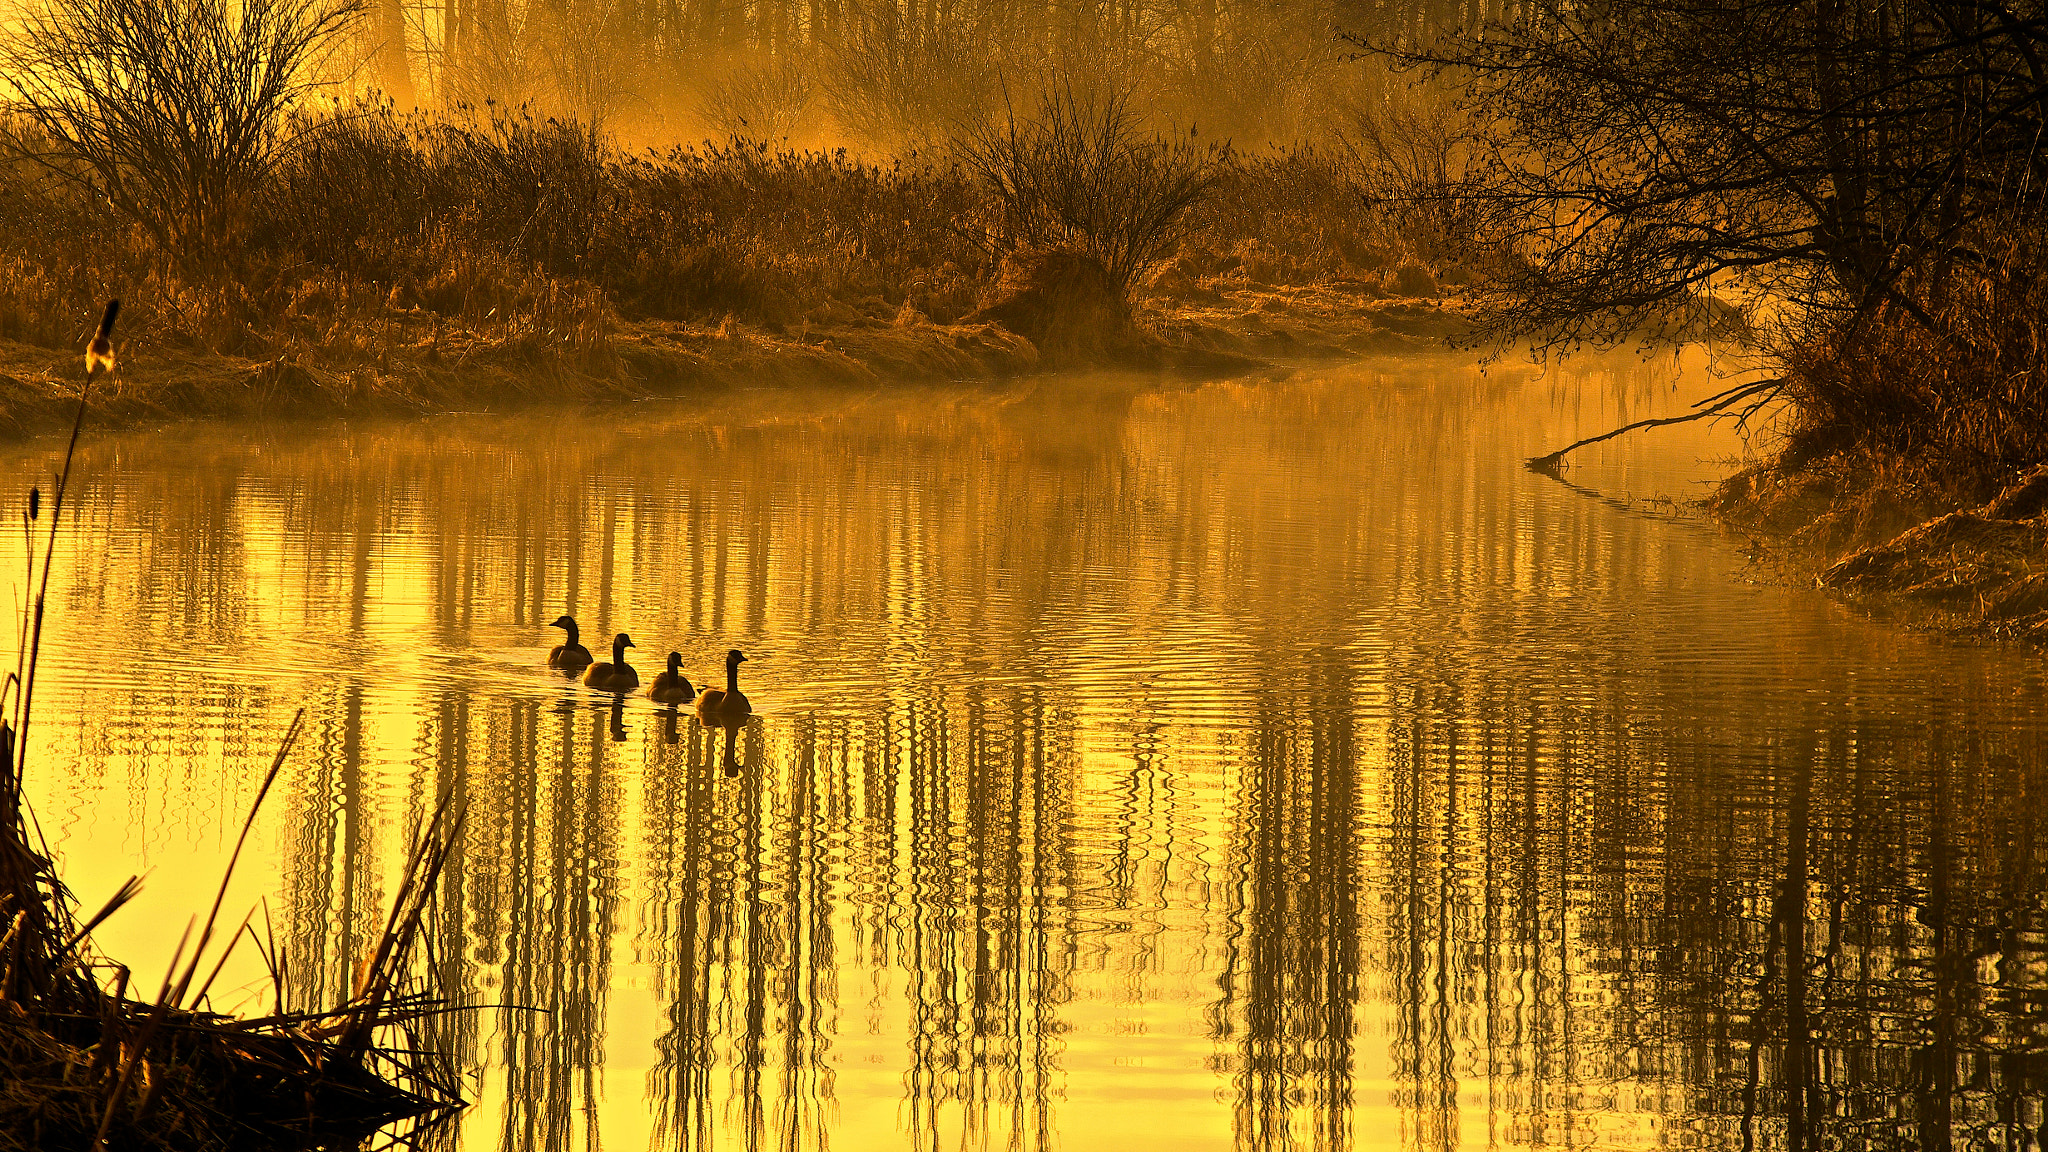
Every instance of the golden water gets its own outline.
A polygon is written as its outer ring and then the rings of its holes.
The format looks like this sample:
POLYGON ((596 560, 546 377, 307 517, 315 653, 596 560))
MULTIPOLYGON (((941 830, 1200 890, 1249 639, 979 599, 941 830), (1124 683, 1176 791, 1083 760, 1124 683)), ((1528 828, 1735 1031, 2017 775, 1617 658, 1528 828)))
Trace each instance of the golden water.
MULTIPOLYGON (((446 789, 468 806, 464 837, 428 935, 459 996, 480 1006, 439 1026, 469 1075, 464 1149, 1209 1149, 2039 1146, 2048 1045, 2040 660, 2026 653, 1947 645, 1858 618, 1811 592, 1757 582, 1734 542, 1650 499, 1695 497, 1741 445, 1728 429, 1676 428, 1590 450, 1561 483, 1522 471, 1520 458, 1705 393, 1699 373, 1624 361, 1535 374, 1423 360, 1203 387, 1082 378, 1002 391, 770 392, 570 414, 90 435, 56 583, 30 784, 43 829, 85 904, 146 871, 146 894, 98 934, 103 951, 153 974, 211 892, 262 771, 294 709, 309 717, 229 903, 263 910, 302 997, 331 1002, 385 906, 410 830, 446 789), (700 681, 737 645, 759 715, 733 743, 639 698, 608 699, 540 667, 560 612, 577 614, 592 648, 624 629, 645 678, 673 647, 700 681)), ((268 984, 246 952, 222 1007, 264 1007, 268 984)), ((41 442, 13 452, 23 490, 56 453, 41 442)))

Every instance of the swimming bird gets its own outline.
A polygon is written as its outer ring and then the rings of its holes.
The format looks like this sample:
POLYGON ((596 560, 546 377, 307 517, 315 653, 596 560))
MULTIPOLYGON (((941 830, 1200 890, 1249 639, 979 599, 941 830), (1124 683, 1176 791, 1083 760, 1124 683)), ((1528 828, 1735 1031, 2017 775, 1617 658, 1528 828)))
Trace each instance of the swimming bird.
POLYGON ((631 691, 639 686, 637 672, 625 662, 624 649, 635 646, 628 635, 622 632, 614 636, 612 661, 592 664, 583 677, 584 685, 605 690, 622 692, 631 691))
POLYGON ((750 703, 738 687, 738 665, 748 659, 739 649, 731 649, 726 657, 727 685, 725 689, 708 688, 698 697, 697 708, 700 719, 710 725, 721 719, 746 716, 751 710, 750 703))
POLYGON ((554 648, 548 658, 548 667, 575 671, 580 671, 592 663, 593 657, 589 650, 580 643, 579 627, 572 617, 564 614, 550 626, 565 629, 567 634, 565 643, 554 648))
POLYGON ((668 657, 667 669, 656 677, 647 692, 649 698, 662 703, 689 703, 696 697, 696 690, 691 683, 680 671, 681 653, 672 651, 668 657))

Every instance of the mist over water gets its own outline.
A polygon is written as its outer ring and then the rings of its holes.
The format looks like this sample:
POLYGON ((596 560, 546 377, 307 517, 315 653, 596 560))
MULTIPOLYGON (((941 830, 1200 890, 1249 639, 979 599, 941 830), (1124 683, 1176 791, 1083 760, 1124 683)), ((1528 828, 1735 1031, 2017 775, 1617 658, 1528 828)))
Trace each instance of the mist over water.
MULTIPOLYGON (((281 732, 302 705, 310 728, 266 809, 229 907, 263 903, 298 992, 330 1001, 380 923, 411 829, 445 790, 467 804, 466 832, 431 922, 432 963, 476 1010, 433 1025, 473 1076, 463 1149, 1834 1147, 2040 1146, 2048 1014, 2040 661, 2022 651, 1955 646, 1856 617, 1813 592, 1758 583, 1736 542, 1652 499, 1698 497, 1742 446, 1729 429, 1687 425, 1590 449, 1561 483, 1524 471, 1521 459, 1708 392, 1695 363, 1604 361, 1537 373, 1437 358, 1308 371, 1286 379, 1173 387, 1127 378, 1050 379, 1006 391, 756 392, 621 410, 331 425, 193 427, 90 438, 54 597, 28 782, 44 832, 84 904, 147 868, 147 892, 97 934, 146 984, 207 899, 281 732), (757 716, 736 732, 561 680, 541 666, 567 610, 592 644, 625 630, 645 680, 673 647, 700 683, 738 646, 757 716)), ((16 475, 43 472, 61 444, 16 449, 16 475)), ((261 992, 250 957, 229 983, 261 992)))

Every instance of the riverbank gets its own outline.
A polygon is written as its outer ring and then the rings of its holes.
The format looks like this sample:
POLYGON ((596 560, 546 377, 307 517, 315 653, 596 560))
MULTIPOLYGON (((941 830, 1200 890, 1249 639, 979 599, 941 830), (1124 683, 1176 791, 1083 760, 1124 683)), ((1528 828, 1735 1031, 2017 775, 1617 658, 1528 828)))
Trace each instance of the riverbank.
POLYGON ((1773 460, 1745 469, 1722 482, 1706 507, 1726 527, 1749 538, 1753 554, 1791 580, 1811 582, 1860 610, 1916 628, 1977 639, 2048 643, 2048 464, 1983 475, 1964 485, 1911 484, 1844 455, 1803 461, 1796 448, 1773 460))
MULTIPOLYGON (((1241 263, 1202 273, 1171 265, 1137 296, 1126 337, 1093 350, 1093 364, 1046 352, 1047 333, 1035 340, 977 312, 956 323, 939 323, 913 307, 839 305, 789 325, 764 325, 729 316, 717 323, 607 318, 579 340, 562 340, 559 333, 462 326, 429 309, 395 300, 375 311, 330 319, 298 308, 277 321, 277 334, 234 352, 174 347, 141 333, 124 346, 120 373, 95 396, 92 418, 98 427, 129 427, 154 421, 214 417, 306 417, 500 410, 535 404, 627 401, 707 395, 735 387, 815 385, 857 387, 887 382, 1002 380, 1051 368, 1122 367, 1197 377, 1242 374, 1274 361, 1317 361, 1362 354, 1441 349, 1470 330, 1456 295, 1392 296, 1379 280, 1336 276, 1302 285, 1266 283, 1241 263)), ((67 425, 76 406, 80 376, 77 353, 0 339, 0 435, 30 435, 67 425)))

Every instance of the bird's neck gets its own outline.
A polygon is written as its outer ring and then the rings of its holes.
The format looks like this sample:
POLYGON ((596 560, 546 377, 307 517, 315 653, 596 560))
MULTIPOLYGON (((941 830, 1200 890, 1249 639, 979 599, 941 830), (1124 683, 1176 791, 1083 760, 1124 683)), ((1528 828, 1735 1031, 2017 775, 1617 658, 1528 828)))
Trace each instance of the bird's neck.
POLYGON ((729 661, 727 667, 727 694, 733 694, 738 692, 738 674, 739 664, 735 661, 729 661))
POLYGON ((614 658, 613 663, 622 665, 625 661, 625 646, 623 642, 615 640, 613 646, 613 654, 614 658))
POLYGON ((567 638, 566 642, 568 646, 572 647, 579 646, 580 642, 579 631, 576 625, 570 624, 565 629, 567 638))

